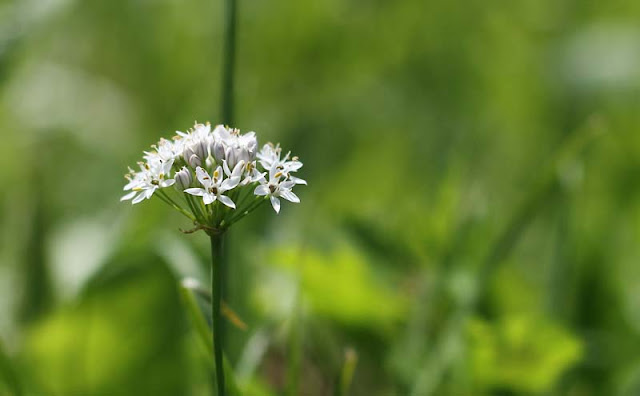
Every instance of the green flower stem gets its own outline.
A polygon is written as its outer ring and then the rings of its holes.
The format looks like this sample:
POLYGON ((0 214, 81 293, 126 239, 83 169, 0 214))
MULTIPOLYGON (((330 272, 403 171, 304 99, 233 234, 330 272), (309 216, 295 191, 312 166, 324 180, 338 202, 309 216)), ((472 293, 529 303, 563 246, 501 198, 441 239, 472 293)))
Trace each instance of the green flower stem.
POLYGON ((185 201, 189 207, 189 208, 194 215, 196 217, 198 222, 202 222, 203 220, 199 215, 194 204, 193 205, 192 199, 190 195, 186 193, 182 193, 185 201))
POLYGON ((183 209, 164 192, 162 191, 158 191, 158 196, 166 203, 171 206, 178 211, 192 220, 195 221, 195 219, 193 215, 183 209))
POLYGON ((199 224, 208 224, 207 221, 207 217, 205 213, 202 209, 202 205, 201 204, 195 197, 185 193, 185 196, 190 205, 193 209, 194 214, 198 220, 199 224))
POLYGON ((235 0, 226 0, 225 5, 224 28, 224 40, 223 57, 222 80, 221 103, 221 121, 231 126, 234 122, 233 112, 234 92, 234 79, 235 59, 237 8, 235 0))
POLYGON ((248 208, 244 210, 239 214, 236 215, 230 219, 226 226, 227 227, 229 227, 244 217, 252 212, 265 202, 266 202, 266 199, 262 198, 258 198, 255 202, 251 204, 248 208))
POLYGON ((225 396, 225 382, 222 350, 224 341, 222 335, 221 299, 222 295, 222 282, 224 270, 223 239, 223 234, 210 233, 211 250, 212 258, 211 277, 212 299, 212 308, 211 312, 212 316, 213 334, 213 348, 218 396, 225 396))

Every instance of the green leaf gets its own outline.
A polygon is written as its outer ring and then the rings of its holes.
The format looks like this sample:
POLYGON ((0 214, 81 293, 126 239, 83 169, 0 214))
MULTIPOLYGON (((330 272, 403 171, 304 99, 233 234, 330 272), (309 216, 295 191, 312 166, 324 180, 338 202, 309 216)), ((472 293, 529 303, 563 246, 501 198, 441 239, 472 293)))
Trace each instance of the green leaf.
POLYGON ((515 315, 504 318, 496 323, 491 323, 478 319, 472 320, 468 327, 471 344, 470 349, 470 364, 478 385, 483 388, 504 387, 515 390, 535 393, 549 391, 561 375, 581 358, 583 349, 582 342, 567 330, 545 319, 531 315, 515 315))

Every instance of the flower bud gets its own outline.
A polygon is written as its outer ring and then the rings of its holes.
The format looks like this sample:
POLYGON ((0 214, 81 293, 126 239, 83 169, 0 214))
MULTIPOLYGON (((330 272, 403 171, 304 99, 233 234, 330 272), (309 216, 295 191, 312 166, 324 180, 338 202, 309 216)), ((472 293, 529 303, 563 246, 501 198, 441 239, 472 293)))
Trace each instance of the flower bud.
POLYGON ((256 160, 256 149, 251 149, 253 150, 248 150, 248 158, 247 162, 251 162, 256 160))
POLYGON ((184 166, 180 171, 176 172, 174 177, 176 182, 175 184, 177 189, 180 191, 187 189, 192 184, 193 178, 190 171, 184 166))
POLYGON ((194 150, 194 146, 190 147, 189 147, 184 150, 183 157, 186 163, 190 166, 195 169, 197 166, 201 166, 202 163, 202 159, 197 154, 194 150))
POLYGON ((230 147, 228 147, 226 151, 226 159, 228 166, 232 169, 234 168, 238 161, 238 157, 234 149, 230 147))
POLYGON ((208 150, 207 143, 204 141, 200 141, 196 143, 195 143, 192 148, 193 152, 202 160, 205 160, 208 156, 208 150))
POLYGON ((225 150, 224 146, 222 142, 218 140, 216 140, 212 143, 211 148, 211 152, 214 157, 218 163, 221 163, 225 158, 225 150))
POLYGON ((250 157, 249 153, 246 149, 242 148, 237 150, 238 156, 238 161, 243 160, 245 163, 250 161, 250 157))

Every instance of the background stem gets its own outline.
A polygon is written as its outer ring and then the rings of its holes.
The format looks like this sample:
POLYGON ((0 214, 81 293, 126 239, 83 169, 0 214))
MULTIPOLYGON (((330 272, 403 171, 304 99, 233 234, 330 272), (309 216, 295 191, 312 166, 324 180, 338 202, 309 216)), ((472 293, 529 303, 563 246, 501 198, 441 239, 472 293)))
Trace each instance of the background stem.
POLYGON ((232 125, 234 121, 233 117, 234 103, 234 79, 235 57, 236 26, 237 14, 236 0, 225 0, 224 30, 223 35, 224 39, 223 56, 222 81, 221 104, 221 121, 223 124, 232 125))
MULTIPOLYGON (((236 0, 226 0, 224 13, 223 50, 222 58, 223 60, 222 71, 221 110, 221 123, 230 126, 234 125, 234 78, 236 50, 237 10, 236 0)), ((225 327, 222 323, 218 330, 218 334, 224 338, 225 327)), ((226 272, 221 275, 221 282, 228 286, 228 283, 226 272)), ((229 301, 228 295, 222 294, 221 299, 229 301)), ((225 262, 225 257, 221 259, 225 262)))
POLYGON ((225 382, 222 351, 224 340, 221 330, 222 319, 220 313, 222 290, 223 285, 222 282, 224 269, 223 240, 223 235, 210 234, 212 262, 211 271, 212 303, 213 348, 218 396, 225 396, 225 382))

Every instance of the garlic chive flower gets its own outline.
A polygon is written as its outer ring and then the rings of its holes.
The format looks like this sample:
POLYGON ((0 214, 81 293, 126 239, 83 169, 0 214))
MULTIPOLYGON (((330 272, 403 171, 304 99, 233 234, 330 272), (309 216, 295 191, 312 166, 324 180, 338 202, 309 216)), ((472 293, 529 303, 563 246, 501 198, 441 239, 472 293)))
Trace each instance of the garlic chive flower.
POLYGON ((228 207, 235 209, 235 204, 230 198, 223 194, 237 186, 239 182, 239 176, 224 178, 222 171, 222 167, 218 166, 214 172, 212 178, 202 167, 197 167, 196 172, 197 178, 204 188, 191 188, 184 190, 185 193, 197 196, 201 196, 205 205, 209 205, 218 200, 228 207))
POLYGON ((242 134, 240 130, 221 125, 197 124, 186 132, 177 131, 172 139, 163 138, 148 151, 144 152, 143 161, 139 163, 139 171, 130 170, 126 177, 128 181, 124 188, 127 193, 121 199, 136 204, 156 196, 195 222, 202 229, 221 232, 268 200, 276 212, 280 211, 280 198, 296 203, 301 201, 292 190, 296 185, 307 184, 304 180, 293 175, 302 167, 302 161, 288 153, 283 156, 279 145, 266 144, 259 149, 256 133, 250 132, 242 134))
POLYGON ((291 189, 296 183, 285 178, 285 174, 274 164, 270 170, 269 175, 269 180, 261 179, 261 184, 256 187, 253 193, 258 196, 265 196, 269 197, 272 206, 276 213, 279 213, 280 209, 280 202, 279 198, 281 197, 293 203, 299 203, 300 200, 296 194, 291 191, 291 189))
POLYGON ((150 198, 157 189, 169 187, 175 183, 175 179, 169 179, 173 160, 165 161, 158 159, 148 163, 140 163, 141 172, 130 174, 130 182, 123 188, 126 190, 131 190, 131 192, 122 197, 121 201, 132 199, 134 204, 150 198))

